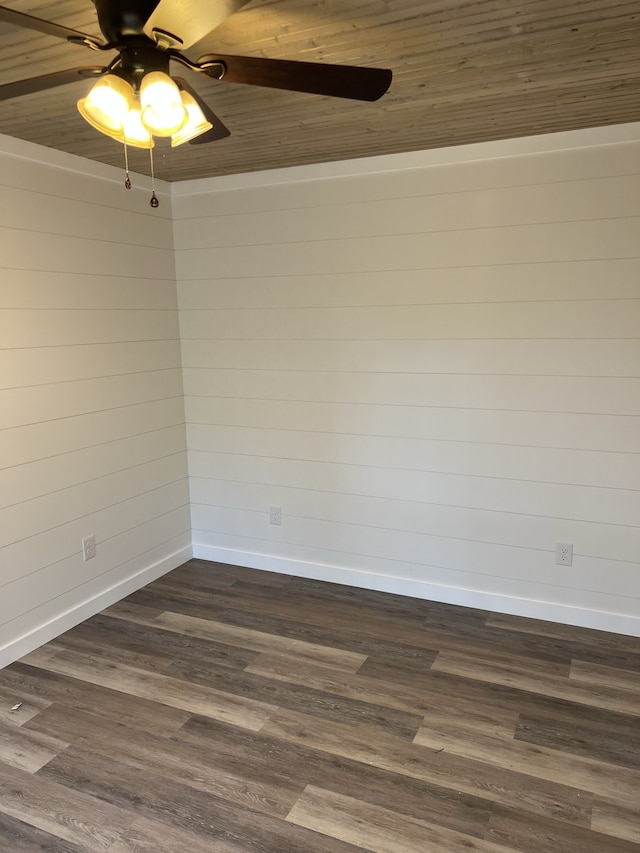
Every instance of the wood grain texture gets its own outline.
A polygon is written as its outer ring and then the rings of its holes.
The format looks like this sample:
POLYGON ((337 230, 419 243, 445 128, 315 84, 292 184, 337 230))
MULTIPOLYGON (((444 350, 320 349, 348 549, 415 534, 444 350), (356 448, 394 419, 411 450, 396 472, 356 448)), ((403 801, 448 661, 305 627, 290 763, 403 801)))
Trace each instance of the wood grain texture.
POLYGON ((13 853, 174 853, 178 850, 224 853, 462 853, 471 849, 481 853, 640 853, 640 711, 637 682, 640 639, 490 615, 485 612, 194 560, 0 672, 0 843, 13 853))

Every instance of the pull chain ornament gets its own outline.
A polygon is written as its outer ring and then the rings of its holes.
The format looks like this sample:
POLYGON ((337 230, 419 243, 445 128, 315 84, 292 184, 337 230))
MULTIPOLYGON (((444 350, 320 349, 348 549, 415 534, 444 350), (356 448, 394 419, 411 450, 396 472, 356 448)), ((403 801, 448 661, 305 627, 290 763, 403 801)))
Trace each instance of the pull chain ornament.
POLYGON ((125 170, 126 175, 124 185, 127 190, 130 190, 132 185, 130 180, 129 173, 128 152, 126 142, 124 144, 125 170))
POLYGON ((155 181, 153 161, 153 152, 151 148, 149 150, 152 185, 152 196, 150 200, 150 206, 155 209, 159 207, 159 201, 156 195, 155 190, 155 181))

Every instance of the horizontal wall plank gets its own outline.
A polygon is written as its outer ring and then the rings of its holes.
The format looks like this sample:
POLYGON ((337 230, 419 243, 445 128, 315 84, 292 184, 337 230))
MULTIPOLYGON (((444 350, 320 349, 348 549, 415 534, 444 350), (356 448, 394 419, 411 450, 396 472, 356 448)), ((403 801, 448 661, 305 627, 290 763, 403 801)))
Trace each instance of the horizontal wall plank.
POLYGON ((293 207, 311 207, 385 199, 410 198, 416 195, 438 195, 442 193, 475 191, 495 188, 528 186, 537 183, 561 183, 577 180, 605 179, 638 174, 637 150, 633 143, 554 151, 551 143, 548 151, 535 155, 515 155, 510 157, 464 160, 464 149, 459 154, 454 148, 438 154, 451 155, 451 161, 395 169, 392 157, 377 163, 362 174, 354 174, 345 169, 342 176, 314 180, 311 193, 309 181, 288 176, 289 180, 262 175, 263 186, 256 180, 254 186, 244 188, 240 183, 225 190, 223 181, 218 183, 219 189, 198 190, 198 185, 179 187, 173 198, 174 215, 177 221, 270 210, 276 211, 293 207))
POLYGON ((464 259, 459 258, 447 268, 375 270, 323 274, 311 269, 305 274, 281 276, 266 268, 253 276, 217 277, 214 282, 208 277, 180 282, 180 307, 185 311, 208 309, 323 308, 346 306, 387 306, 509 302, 547 302, 638 298, 637 282, 640 275, 640 258, 498 265, 462 266, 464 259))
POLYGON ((381 528, 425 534, 438 537, 496 544, 551 552, 557 541, 570 541, 581 555, 635 562, 640 552, 640 526, 607 525, 562 518, 450 506, 435 503, 332 492, 262 483, 247 483, 228 480, 213 481, 193 476, 190 481, 190 494, 194 505, 210 506, 215 500, 217 506, 256 513, 267 524, 270 505, 280 505, 285 524, 289 516, 322 520, 365 528, 381 528))
POLYGON ((3 526, 0 536, 0 547, 27 539, 42 527, 41 520, 46 517, 49 530, 142 495, 151 497, 153 493, 175 483, 180 483, 179 489, 184 500, 184 477, 178 477, 184 472, 176 470, 175 461, 172 456, 137 464, 130 469, 116 470, 102 477, 98 490, 94 481, 89 480, 0 509, 0 516, 3 526))
MULTIPOLYGON (((437 233, 367 237, 328 241, 311 239, 291 244, 259 245, 202 249, 196 252, 178 252, 176 260, 176 270, 179 279, 200 279, 214 274, 229 277, 262 274, 267 268, 271 274, 298 275, 311 269, 325 273, 335 273, 418 268, 424 269, 446 267, 455 263, 470 266, 638 257, 638 218, 614 219, 506 227, 498 229, 485 228, 437 233)), ((14 266, 8 254, 6 266, 14 266)))
POLYGON ((55 199, 85 202, 89 199, 93 202, 93 215, 96 220, 112 217, 114 211, 135 211, 139 217, 153 220, 171 220, 171 198, 167 191, 167 185, 159 181, 156 192, 162 203, 158 209, 152 211, 147 203, 141 204, 142 196, 148 201, 148 191, 140 186, 134 186, 130 192, 123 191, 123 183, 94 176, 81 170, 70 171, 70 167, 59 167, 29 156, 13 156, 4 152, 0 155, 3 164, 1 185, 4 189, 15 188, 26 192, 20 202, 30 208, 39 201, 30 195, 34 191, 45 198, 49 196, 55 199))
POLYGON ((114 245, 107 240, 69 236, 61 237, 55 234, 26 232, 22 230, 4 228, 0 233, 0 256, 3 268, 13 268, 91 273, 95 272, 115 275, 130 276, 135 268, 138 277, 154 279, 171 279, 173 275, 173 251, 171 247, 153 248, 122 243, 114 245))
POLYGON ((111 376, 65 383, 10 389, 0 392, 0 428, 5 428, 45 421, 96 411, 116 408, 153 400, 181 396, 181 375, 178 369, 147 371, 139 374, 111 376))
POLYGON ((493 445, 374 436, 340 436, 340 447, 335 447, 329 432, 298 432, 291 430, 265 430, 258 426, 254 428, 190 424, 187 430, 188 445, 191 450, 287 459, 312 460, 320 462, 389 468, 393 472, 408 470, 555 483, 567 483, 609 488, 637 490, 640 485, 640 454, 614 453, 547 448, 493 445))
POLYGON ((178 479, 185 462, 183 446, 168 442, 166 433, 162 432, 158 435, 151 433, 122 440, 104 448, 82 450, 67 457, 58 456, 0 472, 2 479, 2 505, 9 506, 49 494, 59 493, 68 487, 93 481, 98 488, 102 487, 101 478, 124 471, 129 472, 132 484, 136 475, 144 483, 144 467, 148 465, 168 468, 173 473, 168 476, 170 480, 178 479))
POLYGON ((454 193, 362 201, 347 201, 331 207, 331 216, 324 207, 306 206, 284 210, 205 217, 176 222, 175 247, 179 252, 203 248, 265 244, 286 244, 309 240, 309 233, 317 240, 340 240, 378 235, 442 232, 478 228, 501 228, 509 226, 608 218, 636 217, 640 215, 640 175, 627 175, 616 178, 530 185, 523 187, 499 187, 478 191, 458 191, 454 193))
POLYGON ((308 461, 247 456, 188 450, 190 472, 202 478, 277 485, 400 500, 409 500, 510 513, 533 514, 598 523, 637 526, 640 510, 640 492, 560 484, 414 471, 393 472, 383 467, 369 467, 308 461))
POLYGON ((180 368, 180 346, 178 340, 152 340, 110 344, 96 344, 73 346, 26 348, 4 351, 0 365, 0 388, 11 388, 67 382, 125 374, 138 374, 148 371, 158 371, 180 368))
MULTIPOLYGON (((209 530, 256 540, 269 540, 302 546, 309 545, 345 554, 356 554, 421 566, 429 570, 429 578, 438 582, 435 575, 444 570, 495 577, 495 565, 509 564, 509 580, 526 581, 531 579, 543 586, 566 586, 571 584, 570 569, 555 566, 554 552, 549 549, 514 548, 507 545, 432 536, 428 534, 374 527, 360 528, 345 523, 289 516, 275 534, 264 515, 236 509, 195 505, 192 518, 194 529, 209 530)), ((574 572, 579 571, 584 585, 594 591, 607 592, 611 587, 602 571, 601 558, 574 553, 574 572)), ((636 573, 640 566, 637 560, 619 564, 618 573, 636 573)))
POLYGON ((182 334, 187 339, 276 339, 371 340, 486 339, 609 338, 637 338, 640 300, 634 299, 591 302, 587 303, 571 301, 553 304, 553 311, 544 303, 513 303, 450 305, 352 307, 310 309, 206 310, 182 312, 181 323, 182 334))
POLYGON ((253 370, 201 370, 190 368, 184 370, 184 391, 189 396, 240 397, 258 399, 291 399, 305 401, 455 408, 536 411, 576 412, 640 416, 640 377, 612 378, 578 377, 499 376, 410 374, 377 374, 374 385, 363 382, 367 377, 360 373, 339 373, 253 370))
POLYGON ((576 376, 637 377, 640 373, 640 339, 541 340, 419 340, 333 341, 329 347, 324 340, 240 340, 200 339, 183 341, 182 360, 185 369, 219 369, 252 370, 259 364, 261 370, 331 371, 340 372, 409 374, 413 373, 482 375, 501 374, 531 374, 539 376, 576 376))
MULTIPOLYGON (((8 586, 12 583, 75 556, 82 560, 82 540, 85 536, 94 535, 96 539, 96 556, 106 542, 130 530, 140 528, 144 525, 175 511, 182 510, 189 512, 188 499, 185 501, 185 490, 175 490, 159 487, 155 492, 124 498, 116 505, 101 508, 97 513, 90 513, 79 519, 72 518, 56 527, 7 546, 4 550, 9 567, 1 586, 8 586)), ((93 564, 93 560, 83 569, 89 574, 99 569, 100 563, 93 564)))
POLYGON ((156 310, 176 309, 175 284, 172 280, 110 275, 96 270, 91 273, 74 273, 43 270, 5 269, 0 282, 0 305, 1 309, 64 310, 110 310, 136 309, 146 311, 151 304, 156 310))
POLYGON ((182 396, 172 398, 135 404, 122 408, 70 416, 56 420, 21 426, 3 430, 0 446, 0 468, 12 467, 62 454, 66 454, 89 447, 95 447, 144 433, 184 424, 184 413, 182 396))
POLYGON ((172 234, 171 221, 167 219, 154 219, 126 209, 101 210, 102 215, 96 216, 95 204, 90 197, 82 200, 65 199, 58 196, 44 194, 37 189, 31 191, 32 199, 25 195, 25 189, 4 186, 3 191, 3 205, 0 211, 0 226, 38 236, 42 234, 55 234, 63 238, 72 237, 103 241, 108 240, 111 244, 146 246, 156 249, 164 249, 172 244, 172 234))
POLYGON ((186 397, 186 420, 191 423, 239 426, 259 425, 266 429, 292 429, 362 435, 386 435, 400 437, 516 445, 640 453, 640 425, 635 417, 575 413, 499 411, 437 408, 422 406, 398 406, 282 400, 224 398, 224 404, 216 397, 186 397))
POLYGON ((0 328, 3 349, 49 346, 69 346, 96 343, 114 343, 132 341, 176 339, 179 335, 175 311, 150 309, 144 312, 133 310, 34 310, 4 310, 0 316, 2 324, 0 328))

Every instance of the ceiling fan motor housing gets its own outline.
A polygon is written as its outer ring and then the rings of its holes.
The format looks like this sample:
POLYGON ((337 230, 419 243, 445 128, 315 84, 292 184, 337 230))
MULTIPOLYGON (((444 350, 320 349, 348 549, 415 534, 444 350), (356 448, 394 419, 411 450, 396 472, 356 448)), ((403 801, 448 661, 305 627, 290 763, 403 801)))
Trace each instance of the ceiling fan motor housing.
POLYGON ((120 49, 120 59, 118 65, 112 69, 112 73, 122 77, 132 85, 135 91, 139 90, 143 76, 150 72, 159 71, 169 75, 170 56, 156 47, 150 40, 146 39, 141 43, 134 39, 120 49))
POLYGON ((99 24, 101 30, 108 41, 118 43, 129 37, 136 36, 145 38, 143 31, 144 26, 153 11, 158 4, 158 0, 94 0, 99 24))

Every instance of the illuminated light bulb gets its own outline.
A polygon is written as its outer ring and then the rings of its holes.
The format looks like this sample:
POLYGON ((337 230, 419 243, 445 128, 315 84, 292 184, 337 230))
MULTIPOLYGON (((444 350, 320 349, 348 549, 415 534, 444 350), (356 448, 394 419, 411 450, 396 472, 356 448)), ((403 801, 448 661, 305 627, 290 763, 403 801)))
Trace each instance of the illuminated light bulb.
POLYGON ((152 134, 160 136, 170 136, 180 130, 188 121, 187 109, 182 102, 179 89, 173 80, 162 72, 155 71, 145 75, 142 80, 140 90, 140 101, 142 113, 142 123, 152 134))
POLYGON ((127 114, 124 121, 122 141, 133 147, 148 149, 153 148, 155 143, 150 132, 142 123, 140 107, 135 103, 127 114))
POLYGON ((133 102, 133 90, 129 83, 115 75, 107 75, 96 82, 87 97, 77 102, 77 108, 84 119, 96 129, 110 137, 121 140, 125 118, 133 102))
POLYGON ((207 131, 212 129, 213 125, 205 117, 200 107, 192 95, 187 92, 183 91, 180 94, 182 103, 186 110, 188 116, 186 124, 176 133, 171 136, 171 146, 176 147, 185 143, 207 131))

